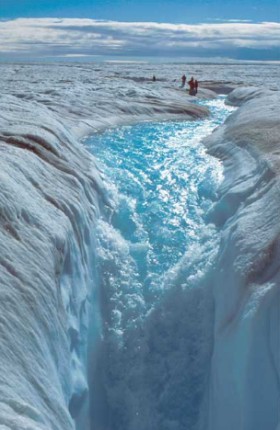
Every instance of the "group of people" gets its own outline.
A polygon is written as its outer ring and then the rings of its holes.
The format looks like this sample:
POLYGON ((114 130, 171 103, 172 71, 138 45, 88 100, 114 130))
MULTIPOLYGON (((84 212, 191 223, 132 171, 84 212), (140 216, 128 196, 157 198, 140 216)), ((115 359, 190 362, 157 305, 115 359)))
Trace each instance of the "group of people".
MULTIPOLYGON (((188 82, 189 88, 189 94, 193 96, 197 94, 198 90, 198 81, 192 77, 191 78, 188 82)), ((182 79, 181 77, 182 83, 181 88, 184 88, 186 83, 186 81, 187 79, 185 74, 183 74, 182 79)), ((154 76, 153 74, 152 80, 154 83, 157 79, 155 75, 154 76)))
MULTIPOLYGON (((189 94, 192 95, 196 95, 198 91, 198 81, 192 77, 191 78, 188 82, 189 88, 189 94)), ((186 81, 187 79, 185 74, 184 74, 181 79, 182 79, 182 88, 185 87, 186 81)))

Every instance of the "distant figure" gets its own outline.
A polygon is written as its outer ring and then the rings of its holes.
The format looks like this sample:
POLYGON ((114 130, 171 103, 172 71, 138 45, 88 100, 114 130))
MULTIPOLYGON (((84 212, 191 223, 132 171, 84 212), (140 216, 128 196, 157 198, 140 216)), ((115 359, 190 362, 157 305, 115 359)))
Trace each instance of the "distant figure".
POLYGON ((181 79, 182 79, 182 87, 181 85, 182 89, 185 85, 186 81, 186 75, 184 74, 181 79))
POLYGON ((152 80, 154 83, 156 80, 156 76, 154 74, 152 80))
POLYGON ((196 79, 194 82, 195 94, 197 94, 198 90, 198 82, 196 79))
POLYGON ((196 94, 195 91, 195 82, 193 77, 192 76, 189 82, 188 81, 189 87, 189 93, 190 95, 194 95, 196 94))

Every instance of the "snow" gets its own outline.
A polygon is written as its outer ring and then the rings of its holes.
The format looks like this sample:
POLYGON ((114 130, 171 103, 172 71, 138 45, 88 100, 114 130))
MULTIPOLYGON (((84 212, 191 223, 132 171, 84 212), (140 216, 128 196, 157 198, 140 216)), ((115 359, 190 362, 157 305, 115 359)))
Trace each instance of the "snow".
MULTIPOLYGON (((130 65, 128 72, 123 73, 120 65, 103 67, 82 65, 1 65, 3 83, 0 98, 0 208, 0 244, 0 427, 4 429, 58 430, 87 429, 89 425, 85 397, 88 389, 87 374, 87 350, 97 347, 102 336, 99 309, 99 295, 95 264, 96 224, 100 212, 111 205, 94 159, 77 140, 85 135, 114 125, 147 120, 193 119, 207 117, 208 109, 193 104, 190 97, 169 80, 153 82, 143 79, 139 84, 139 66, 130 65)), ((236 89, 228 101, 241 106, 205 143, 211 153, 223 161, 225 174, 218 201, 210 216, 222 233, 214 273, 200 277, 208 255, 207 249, 198 256, 196 280, 199 288, 191 292, 193 298, 189 303, 178 294, 181 319, 180 335, 195 321, 193 303, 199 302, 202 317, 206 307, 209 311, 193 334, 203 332, 208 342, 197 346, 195 338, 185 339, 182 348, 201 349, 200 363, 208 373, 209 363, 205 361, 210 345, 213 351, 203 406, 196 414, 200 415, 201 428, 209 430, 258 430, 279 428, 280 413, 279 364, 279 232, 280 228, 279 187, 279 93, 236 89), (210 295, 203 296, 204 285, 208 286, 210 295)), ((188 405, 193 405, 187 389, 195 387, 196 376, 189 371, 180 387, 188 405)), ((163 424, 162 429, 177 429, 171 414, 163 424)), ((157 330, 174 323, 172 319, 164 321, 158 328, 156 318, 149 323, 157 330)), ((179 380, 184 369, 182 360, 182 367, 172 370, 175 379, 179 380)), ((115 232, 108 231, 108 237, 114 239, 115 232)), ((161 351, 168 349, 167 345, 158 345, 161 351)), ((177 274, 183 277, 184 271, 181 267, 177 274)), ((145 75, 152 72, 146 65, 145 75)))

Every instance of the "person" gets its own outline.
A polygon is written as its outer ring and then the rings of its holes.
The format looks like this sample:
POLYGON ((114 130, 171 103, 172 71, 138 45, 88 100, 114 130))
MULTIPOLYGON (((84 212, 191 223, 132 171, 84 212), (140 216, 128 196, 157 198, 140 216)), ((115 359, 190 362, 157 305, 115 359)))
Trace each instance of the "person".
POLYGON ((154 74, 152 79, 154 83, 156 80, 156 76, 154 74))
POLYGON ((190 80, 188 83, 190 88, 189 89, 189 94, 191 95, 195 95, 195 84, 194 79, 192 76, 190 80))
POLYGON ((181 85, 182 89, 185 85, 186 81, 186 75, 184 74, 181 79, 182 79, 182 87, 181 85))
POLYGON ((194 82, 195 94, 197 94, 198 90, 198 82, 196 79, 194 82))

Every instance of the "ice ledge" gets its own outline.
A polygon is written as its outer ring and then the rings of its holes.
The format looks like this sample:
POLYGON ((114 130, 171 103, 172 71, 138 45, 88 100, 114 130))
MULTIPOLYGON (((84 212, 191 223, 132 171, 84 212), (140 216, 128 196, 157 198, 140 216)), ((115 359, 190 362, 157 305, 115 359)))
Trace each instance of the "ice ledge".
POLYGON ((0 204, 0 244, 1 248, 0 269, 0 427, 14 429, 47 430, 74 430, 74 422, 70 414, 75 415, 78 401, 87 390, 86 368, 88 305, 96 287, 94 283, 94 223, 99 211, 99 203, 103 197, 102 184, 93 159, 68 131, 61 122, 45 107, 29 101, 21 101, 14 97, 4 96, 0 98, 0 169, 1 181, 0 204))
POLYGON ((222 160, 225 168, 225 179, 220 190, 220 196, 212 215, 212 219, 221 228, 221 245, 213 287, 214 313, 214 342, 207 400, 207 412, 201 428, 209 430, 250 430, 277 429, 280 421, 280 342, 280 195, 279 170, 280 101, 279 92, 264 91, 253 88, 237 89, 230 94, 228 100, 242 106, 218 129, 205 142, 211 153, 222 160))
POLYGON ((270 91, 272 90, 267 90, 257 87, 253 87, 249 86, 251 87, 244 87, 238 88, 229 93, 227 97, 227 103, 232 105, 235 106, 240 106, 246 102, 250 100, 269 95, 274 92, 270 91))

